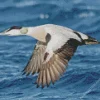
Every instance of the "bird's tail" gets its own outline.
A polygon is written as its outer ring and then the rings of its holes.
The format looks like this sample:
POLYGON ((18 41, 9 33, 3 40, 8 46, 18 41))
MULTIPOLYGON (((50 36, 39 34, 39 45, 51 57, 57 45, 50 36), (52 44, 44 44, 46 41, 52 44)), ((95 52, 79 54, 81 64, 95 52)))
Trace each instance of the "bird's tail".
POLYGON ((88 35, 88 39, 84 39, 84 42, 86 45, 91 44, 100 44, 100 42, 94 38, 93 38, 89 36, 88 35))

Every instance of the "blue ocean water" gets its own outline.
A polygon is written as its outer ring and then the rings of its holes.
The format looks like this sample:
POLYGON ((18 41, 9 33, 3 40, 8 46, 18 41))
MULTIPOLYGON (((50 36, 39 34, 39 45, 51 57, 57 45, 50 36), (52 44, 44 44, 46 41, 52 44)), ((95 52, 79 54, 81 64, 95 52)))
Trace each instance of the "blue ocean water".
MULTIPOLYGON (((70 61, 67 69, 63 76, 60 78, 61 79, 54 84, 56 85, 51 85, 49 88, 45 87, 44 89, 38 88, 37 89, 34 83, 36 79, 37 75, 33 76, 28 76, 22 75, 22 71, 27 63, 32 53, 36 40, 31 37, 25 36, 16 36, 12 37, 6 36, 0 36, 0 100, 100 100, 100 49, 100 45, 90 45, 79 47, 78 47, 77 51, 74 56, 70 61)), ((100 40, 100 0, 0 0, 0 31, 2 31, 14 25, 23 26, 33 26, 45 24, 49 23, 61 25, 66 26, 75 30, 80 31, 84 33, 94 37, 100 40)))

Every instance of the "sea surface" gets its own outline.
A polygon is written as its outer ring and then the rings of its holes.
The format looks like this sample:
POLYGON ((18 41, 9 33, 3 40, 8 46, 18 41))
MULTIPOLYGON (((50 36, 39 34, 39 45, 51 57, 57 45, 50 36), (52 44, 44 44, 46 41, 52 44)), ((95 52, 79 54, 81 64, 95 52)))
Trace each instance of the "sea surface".
MULTIPOLYGON (((44 89, 40 88, 36 88, 36 86, 34 83, 37 77, 37 75, 32 76, 28 76, 22 75, 22 71, 28 62, 29 59, 33 51, 34 46, 36 42, 36 40, 31 37, 25 36, 12 36, 14 37, 6 36, 0 36, 0 100, 100 100, 100 45, 94 45, 80 46, 73 57, 70 61, 67 69, 63 76, 54 85, 50 85, 50 87, 45 87, 44 89)), ((60 25, 68 27, 78 31, 80 31, 93 37, 100 41, 100 0, 0 0, 0 32, 14 25, 21 26, 34 26, 51 23, 60 25)))

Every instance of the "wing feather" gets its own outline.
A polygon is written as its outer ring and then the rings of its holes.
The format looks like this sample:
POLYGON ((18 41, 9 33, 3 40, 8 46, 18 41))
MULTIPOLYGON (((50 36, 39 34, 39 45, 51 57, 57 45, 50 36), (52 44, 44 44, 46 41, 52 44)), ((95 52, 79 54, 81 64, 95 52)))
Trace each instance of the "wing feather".
POLYGON ((49 69, 47 67, 46 71, 46 75, 47 85, 48 87, 51 81, 51 78, 49 69))
POLYGON ((46 44, 44 44, 40 42, 38 42, 35 47, 34 52, 32 55, 31 59, 30 60, 24 70, 24 73, 28 74, 33 73, 31 74, 38 73, 39 73, 36 83, 37 83, 37 87, 42 86, 43 89, 45 86, 49 86, 52 81, 53 85, 60 77, 65 71, 66 69, 67 64, 68 66, 68 61, 70 60, 74 53, 77 47, 74 47, 67 44, 69 43, 67 43, 61 48, 56 51, 55 50, 53 55, 48 62, 44 63, 43 64, 44 58, 44 56, 46 48, 46 44))
POLYGON ((55 66, 58 71, 60 74, 61 76, 64 72, 64 70, 62 66, 60 66, 56 61, 55 63, 56 65, 55 66))
POLYGON ((56 79, 55 75, 54 74, 53 69, 51 67, 53 66, 49 67, 49 70, 51 78, 52 83, 54 84, 54 83, 56 79))
POLYGON ((52 68, 54 72, 56 79, 57 80, 58 80, 60 75, 58 71, 55 66, 56 65, 52 65, 52 68))
POLYGON ((43 82, 42 87, 43 89, 46 84, 46 70, 43 70, 43 82))

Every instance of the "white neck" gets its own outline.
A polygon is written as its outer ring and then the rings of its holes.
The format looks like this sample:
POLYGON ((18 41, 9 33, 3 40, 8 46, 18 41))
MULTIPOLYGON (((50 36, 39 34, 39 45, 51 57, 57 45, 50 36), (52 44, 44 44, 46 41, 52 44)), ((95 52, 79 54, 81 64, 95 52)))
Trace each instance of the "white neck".
POLYGON ((28 29, 28 33, 26 34, 42 42, 46 42, 45 37, 46 37, 46 33, 44 27, 42 26, 39 26, 35 27, 29 27, 28 29))

